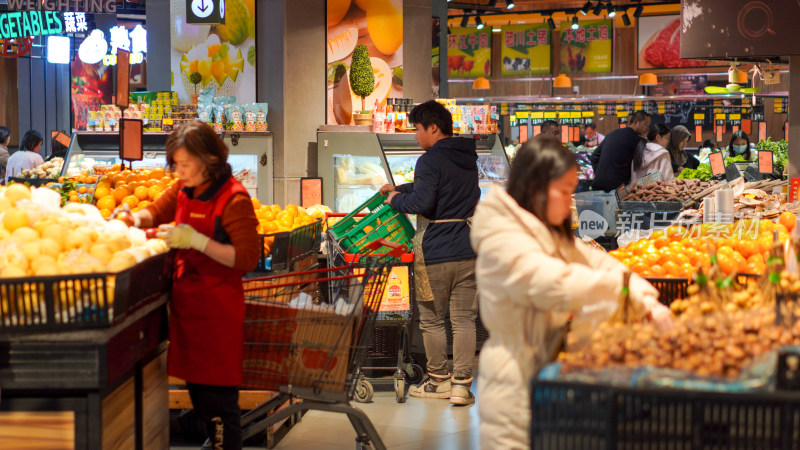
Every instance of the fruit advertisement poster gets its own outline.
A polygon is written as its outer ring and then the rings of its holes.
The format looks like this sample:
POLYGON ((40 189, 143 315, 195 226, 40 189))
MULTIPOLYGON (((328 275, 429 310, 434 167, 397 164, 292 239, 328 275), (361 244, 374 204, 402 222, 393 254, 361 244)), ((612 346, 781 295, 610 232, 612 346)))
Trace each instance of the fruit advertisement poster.
POLYGON ((501 27, 502 46, 501 50, 502 64, 501 75, 506 76, 533 75, 549 74, 551 70, 551 34, 547 24, 518 24, 501 27))
POLYGON ((561 27, 560 73, 601 73, 612 72, 613 52, 613 20, 604 20, 582 21, 577 29, 572 29, 570 22, 562 22, 561 27))
POLYGON ((681 38, 680 21, 680 14, 643 16, 637 21, 637 68, 644 70, 672 68, 704 67, 708 65, 708 61, 696 60, 685 60, 680 58, 680 42, 681 38))
POLYGON ((191 97, 195 92, 200 93, 203 89, 214 88, 218 96, 236 96, 236 103, 250 103, 256 101, 255 0, 225 0, 225 25, 208 25, 186 24, 186 0, 170 0, 171 65, 172 79, 171 89, 178 93, 179 103, 191 103, 191 97), (190 80, 190 75, 195 72, 201 74, 201 81, 195 86, 190 80))
POLYGON ((348 125, 353 124, 353 114, 362 111, 362 98, 354 93, 349 81, 351 60, 357 45, 366 45, 375 80, 373 93, 363 98, 363 109, 372 111, 377 103, 385 105, 387 98, 403 98, 403 0, 327 0, 327 122, 331 124, 348 125))
POLYGON ((487 77, 491 75, 491 31, 487 28, 480 30, 473 28, 454 28, 448 35, 448 70, 450 78, 476 78, 482 76, 487 77))

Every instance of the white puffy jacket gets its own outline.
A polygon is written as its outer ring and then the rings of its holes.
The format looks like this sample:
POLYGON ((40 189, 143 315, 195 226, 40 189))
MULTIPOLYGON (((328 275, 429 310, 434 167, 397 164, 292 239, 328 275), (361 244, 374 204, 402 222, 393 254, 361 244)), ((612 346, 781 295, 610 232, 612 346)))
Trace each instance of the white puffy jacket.
MULTIPOLYGON (((471 231, 471 243, 477 254, 476 274, 481 316, 490 336, 482 347, 479 364, 478 399, 481 449, 507 449, 528 448, 530 444, 530 381, 549 360, 570 312, 578 311, 585 305, 603 300, 617 300, 621 290, 625 266, 604 252, 590 247, 576 238, 573 246, 559 240, 537 217, 522 208, 500 187, 494 186, 477 208, 471 231)), ((633 274, 630 285, 632 299, 643 303, 651 310, 657 307, 657 290, 639 276, 633 274)))

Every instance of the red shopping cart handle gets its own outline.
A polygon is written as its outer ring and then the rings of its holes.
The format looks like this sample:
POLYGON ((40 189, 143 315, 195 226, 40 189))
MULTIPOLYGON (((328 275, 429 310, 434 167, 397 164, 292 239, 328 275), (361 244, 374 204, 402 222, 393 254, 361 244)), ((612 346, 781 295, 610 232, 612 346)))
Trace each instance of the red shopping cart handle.
POLYGON ((366 245, 366 248, 373 250, 377 250, 381 247, 387 247, 393 249, 385 255, 387 256, 396 257, 400 257, 403 255, 408 253, 409 251, 408 247, 404 244, 399 244, 383 239, 378 239, 373 241, 366 245))

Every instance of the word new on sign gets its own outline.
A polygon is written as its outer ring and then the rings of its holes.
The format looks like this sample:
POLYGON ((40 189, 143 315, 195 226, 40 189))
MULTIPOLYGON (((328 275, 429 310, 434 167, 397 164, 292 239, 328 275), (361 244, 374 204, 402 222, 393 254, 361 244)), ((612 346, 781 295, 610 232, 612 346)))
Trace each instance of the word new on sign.
POLYGON ((117 0, 8 0, 8 9, 15 11, 58 11, 62 12, 71 11, 77 11, 96 14, 109 13, 116 13, 117 9, 117 0))
POLYGON ((58 34, 63 32, 63 24, 58 12, 52 11, 24 11, 22 12, 8 12, 0 13, 0 39, 12 39, 37 36, 58 34))

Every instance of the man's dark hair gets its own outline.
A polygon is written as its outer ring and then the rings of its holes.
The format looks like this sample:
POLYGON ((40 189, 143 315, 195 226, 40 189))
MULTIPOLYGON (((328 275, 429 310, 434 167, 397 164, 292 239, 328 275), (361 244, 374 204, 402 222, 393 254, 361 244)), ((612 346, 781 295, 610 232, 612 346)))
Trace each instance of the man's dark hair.
POLYGON ((544 133, 548 131, 552 128, 556 128, 558 127, 558 123, 556 121, 547 119, 543 122, 541 126, 541 133, 544 133))
POLYGON ((43 138, 41 134, 34 130, 30 130, 25 133, 19 146, 20 150, 33 151, 39 144, 43 142, 43 138))
POLYGON ((595 123, 591 122, 587 124, 586 123, 585 128, 591 128, 595 130, 597 129, 597 127, 595 123))
POLYGON ((715 141, 708 139, 707 139, 703 141, 702 146, 704 148, 708 148, 715 149, 717 148, 717 144, 715 141))
POLYGON ((434 100, 430 100, 414 107, 409 114, 409 121, 414 125, 422 125, 425 129, 435 124, 444 135, 449 136, 453 136, 453 122, 451 113, 441 104, 434 100))
POLYGON ((648 113, 642 110, 639 110, 634 112, 634 113, 631 117, 631 123, 636 122, 644 121, 646 119, 651 117, 651 114, 648 113))
POLYGON ((0 145, 3 145, 7 139, 8 139, 11 134, 11 133, 10 129, 4 126, 0 126, 0 145))

